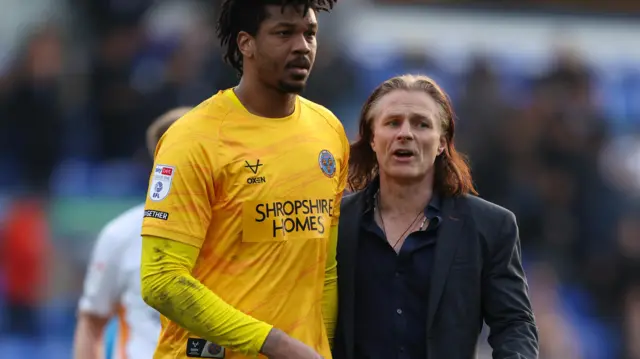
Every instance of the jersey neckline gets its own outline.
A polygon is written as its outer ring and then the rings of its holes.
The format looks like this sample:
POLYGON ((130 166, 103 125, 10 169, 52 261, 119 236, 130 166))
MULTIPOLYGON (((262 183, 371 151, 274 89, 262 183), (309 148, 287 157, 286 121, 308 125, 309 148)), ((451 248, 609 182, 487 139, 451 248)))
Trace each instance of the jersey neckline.
POLYGON ((275 118, 259 116, 252 113, 243 105, 235 93, 234 88, 230 88, 223 91, 223 95, 224 95, 240 110, 245 114, 254 118, 267 120, 274 121, 284 121, 294 119, 299 116, 301 106, 300 101, 300 97, 296 96, 295 108, 294 112, 290 115, 285 117, 275 118))

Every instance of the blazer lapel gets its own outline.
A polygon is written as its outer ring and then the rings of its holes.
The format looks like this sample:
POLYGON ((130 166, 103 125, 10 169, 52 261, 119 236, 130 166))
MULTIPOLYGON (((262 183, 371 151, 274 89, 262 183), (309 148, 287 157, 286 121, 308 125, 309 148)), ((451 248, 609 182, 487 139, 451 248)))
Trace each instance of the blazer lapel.
POLYGON ((463 233, 463 229, 465 218, 457 213, 455 206, 457 199, 449 198, 443 199, 442 217, 443 221, 439 229, 436 247, 435 248, 435 257, 429 291, 428 301, 427 332, 431 328, 446 282, 447 278, 458 244, 463 233))

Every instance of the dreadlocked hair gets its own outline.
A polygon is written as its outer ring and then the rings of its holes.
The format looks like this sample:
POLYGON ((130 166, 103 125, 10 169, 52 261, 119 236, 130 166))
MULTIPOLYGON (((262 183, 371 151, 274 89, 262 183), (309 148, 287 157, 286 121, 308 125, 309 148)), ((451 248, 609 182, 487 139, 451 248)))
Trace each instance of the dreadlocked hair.
POLYGON ((222 47, 227 49, 223 57, 224 61, 231 65, 241 76, 243 62, 242 55, 238 47, 236 39, 239 32, 244 31, 255 37, 261 23, 266 19, 267 15, 265 8, 266 5, 280 5, 283 12, 286 6, 304 6, 303 16, 311 9, 315 11, 330 11, 338 0, 224 0, 217 24, 216 31, 222 47))

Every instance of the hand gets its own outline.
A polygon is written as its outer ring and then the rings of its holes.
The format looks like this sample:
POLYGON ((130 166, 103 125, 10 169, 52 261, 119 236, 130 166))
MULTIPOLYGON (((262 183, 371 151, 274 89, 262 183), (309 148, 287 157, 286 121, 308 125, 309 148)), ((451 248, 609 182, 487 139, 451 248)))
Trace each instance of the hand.
POLYGON ((275 328, 273 328, 268 335, 263 345, 261 352, 269 358, 272 359, 324 359, 315 350, 298 340, 289 336, 283 332, 275 328))

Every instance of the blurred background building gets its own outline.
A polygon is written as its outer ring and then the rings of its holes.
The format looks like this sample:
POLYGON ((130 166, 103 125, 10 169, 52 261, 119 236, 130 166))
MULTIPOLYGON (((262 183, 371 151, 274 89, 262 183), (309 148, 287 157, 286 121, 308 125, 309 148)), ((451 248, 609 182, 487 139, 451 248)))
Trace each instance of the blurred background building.
MULTIPOLYGON (((422 72, 436 79, 452 97, 459 119, 458 145, 468 153, 481 196, 513 210, 518 218, 533 302, 541 334, 541 359, 639 359, 640 351, 640 1, 523 0, 501 1, 463 0, 349 0, 340 2, 332 16, 322 15, 318 59, 305 96, 330 108, 339 116, 352 139, 356 138, 358 110, 374 86, 390 76, 408 72, 422 72)), ((236 74, 222 61, 214 30, 218 0, 0 0, 0 237, 0 357, 9 359, 25 357, 69 358, 77 302, 89 254, 98 230, 113 216, 144 199, 151 162, 144 147, 144 129, 156 116, 177 105, 194 105, 237 82, 236 74)), ((484 343, 478 348, 481 359, 491 357, 484 343)))

